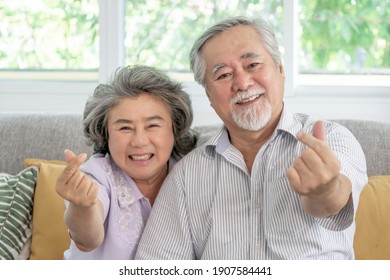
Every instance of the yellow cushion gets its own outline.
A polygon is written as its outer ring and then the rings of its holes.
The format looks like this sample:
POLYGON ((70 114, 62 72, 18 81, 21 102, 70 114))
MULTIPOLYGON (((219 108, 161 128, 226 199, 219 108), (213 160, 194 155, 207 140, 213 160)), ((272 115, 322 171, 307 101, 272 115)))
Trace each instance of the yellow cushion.
POLYGON ((390 194, 390 176, 373 176, 369 178, 368 184, 364 188, 361 194, 357 210, 356 221, 356 231, 354 241, 354 248, 356 259, 365 260, 390 260, 390 194))
POLYGON ((62 161, 53 161, 37 159, 25 159, 24 166, 37 166, 39 170, 36 187, 35 186, 34 203, 32 221, 32 235, 30 259, 40 260, 63 259, 63 252, 70 247, 70 239, 64 221, 64 216, 65 206, 63 198, 56 193, 55 188, 56 180, 67 164, 62 161))

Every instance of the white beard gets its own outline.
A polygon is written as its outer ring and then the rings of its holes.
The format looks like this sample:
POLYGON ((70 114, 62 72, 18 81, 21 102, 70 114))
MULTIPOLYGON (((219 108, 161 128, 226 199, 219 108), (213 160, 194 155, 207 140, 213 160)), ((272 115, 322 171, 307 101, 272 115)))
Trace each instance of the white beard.
POLYGON ((244 92, 239 92, 233 99, 231 103, 235 108, 232 113, 232 117, 234 122, 241 128, 252 131, 262 130, 269 122, 271 118, 272 108, 269 102, 265 97, 261 97, 261 103, 257 103, 251 106, 244 108, 237 108, 238 105, 234 104, 241 100, 242 100, 254 94, 258 94, 259 90, 263 92, 258 88, 244 92))

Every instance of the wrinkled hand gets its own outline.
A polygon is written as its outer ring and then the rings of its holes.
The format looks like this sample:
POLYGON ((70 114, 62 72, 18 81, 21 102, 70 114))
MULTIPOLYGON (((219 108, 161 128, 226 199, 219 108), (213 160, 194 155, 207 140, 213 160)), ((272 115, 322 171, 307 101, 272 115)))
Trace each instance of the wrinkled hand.
POLYGON ((317 121, 313 127, 313 136, 303 132, 299 132, 297 135, 298 140, 307 145, 307 148, 294 161, 292 165, 287 172, 287 176, 295 192, 296 192, 303 196, 307 196, 311 198, 318 198, 326 195, 334 191, 334 189, 338 187, 338 180, 340 173, 340 163, 336 155, 327 144, 326 140, 324 123, 321 121, 317 121))
POLYGON ((85 153, 76 156, 73 152, 69 150, 65 150, 65 157, 67 162, 67 166, 58 178, 56 184, 56 190, 58 194, 66 200, 74 204, 75 206, 88 207, 94 204, 98 201, 98 187, 96 183, 87 175, 79 170, 79 168, 84 161, 86 160, 87 156, 85 153))

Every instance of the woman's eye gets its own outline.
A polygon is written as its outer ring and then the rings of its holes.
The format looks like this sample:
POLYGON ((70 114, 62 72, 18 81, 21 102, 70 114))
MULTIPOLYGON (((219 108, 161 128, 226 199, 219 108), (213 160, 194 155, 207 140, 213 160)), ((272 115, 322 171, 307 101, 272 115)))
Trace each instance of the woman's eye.
POLYGON ((133 129, 131 127, 127 126, 123 126, 122 128, 121 126, 119 130, 123 131, 127 131, 133 129))

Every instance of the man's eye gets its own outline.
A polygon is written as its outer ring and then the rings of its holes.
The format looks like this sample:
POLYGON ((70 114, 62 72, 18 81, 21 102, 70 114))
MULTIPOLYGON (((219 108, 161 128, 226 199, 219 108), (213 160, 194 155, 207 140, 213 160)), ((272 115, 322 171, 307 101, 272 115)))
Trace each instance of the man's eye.
POLYGON ((252 63, 248 65, 248 68, 251 69, 257 68, 261 66, 261 63, 255 62, 256 63, 252 63))
POLYGON ((217 77, 217 81, 218 80, 224 79, 230 76, 232 74, 228 73, 225 73, 217 77))

